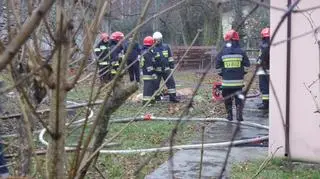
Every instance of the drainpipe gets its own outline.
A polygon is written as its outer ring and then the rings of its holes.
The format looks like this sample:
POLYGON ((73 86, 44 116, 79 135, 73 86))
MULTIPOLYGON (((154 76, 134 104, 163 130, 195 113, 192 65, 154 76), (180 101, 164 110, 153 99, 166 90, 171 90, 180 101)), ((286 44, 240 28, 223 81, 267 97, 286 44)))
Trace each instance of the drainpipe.
MULTIPOLYGON (((290 78, 291 72, 291 40, 288 40, 287 43, 287 62, 286 69, 287 67, 286 82, 286 110, 285 129, 285 156, 290 158, 290 142, 289 144, 290 136, 290 84, 291 76, 290 78)), ((291 25, 292 16, 291 11, 287 18, 287 39, 291 39, 291 25)), ((288 0, 287 3, 288 7, 290 7, 292 2, 292 0, 288 0)))

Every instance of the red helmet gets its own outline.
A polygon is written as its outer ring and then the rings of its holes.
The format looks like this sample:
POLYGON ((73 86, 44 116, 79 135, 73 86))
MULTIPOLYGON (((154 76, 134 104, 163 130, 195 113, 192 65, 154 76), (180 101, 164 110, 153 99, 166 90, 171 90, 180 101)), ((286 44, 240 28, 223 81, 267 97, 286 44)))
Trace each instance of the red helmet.
POLYGON ((263 29, 262 29, 261 33, 261 37, 264 38, 270 37, 270 28, 265 28, 263 29))
POLYGON ((103 32, 103 34, 102 32, 100 36, 101 40, 106 41, 110 40, 109 39, 109 35, 107 33, 103 32))
POLYGON ((112 40, 119 41, 124 38, 124 34, 122 32, 116 31, 117 32, 113 32, 111 35, 110 39, 112 40))
POLYGON ((146 37, 145 37, 143 41, 143 45, 148 46, 152 46, 154 44, 154 40, 152 36, 148 36, 146 37))
POLYGON ((236 31, 232 29, 232 30, 229 31, 225 34, 224 39, 225 41, 236 40, 234 41, 239 41, 240 39, 238 32, 236 32, 236 31))

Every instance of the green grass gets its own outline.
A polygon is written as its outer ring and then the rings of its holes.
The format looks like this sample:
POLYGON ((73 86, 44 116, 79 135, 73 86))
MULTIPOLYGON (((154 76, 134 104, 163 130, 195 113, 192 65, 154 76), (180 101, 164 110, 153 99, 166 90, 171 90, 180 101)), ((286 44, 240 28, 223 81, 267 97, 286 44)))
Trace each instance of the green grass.
MULTIPOLYGON (((67 98, 69 100, 75 100, 88 101, 90 96, 91 89, 90 85, 92 84, 90 84, 86 86, 77 87, 72 90, 69 93, 68 91, 67 98)), ((97 87, 96 89, 95 87, 93 95, 94 94, 95 95, 97 91, 97 87)))
MULTIPOLYGON (((171 132, 175 125, 175 122, 165 121, 145 121, 143 122, 135 122, 126 128, 115 141, 121 144, 119 147, 113 147, 113 149, 133 149, 142 148, 159 147, 162 142, 169 138, 171 132)), ((193 122, 189 122, 180 126, 177 134, 175 138, 176 144, 186 144, 190 139, 196 135, 197 125, 193 122)), ((109 127, 109 131, 107 137, 111 137, 124 127, 124 124, 115 123, 111 123, 109 127)), ((67 143, 75 145, 80 134, 80 128, 72 133, 67 139, 67 143)), ((89 129, 86 129, 86 133, 88 133, 89 129)))
MULTIPOLYGON (((270 161, 266 167, 256 178, 263 179, 294 179, 298 178, 309 179, 319 179, 320 177, 320 170, 319 165, 315 164, 316 165, 310 165, 302 163, 297 163, 296 161, 293 165, 293 168, 292 173, 289 168, 289 163, 287 160, 278 158, 270 161)), ((238 179, 244 179, 251 178, 256 174, 259 169, 259 168, 263 161, 259 160, 257 161, 251 161, 239 164, 237 164, 233 165, 231 174, 231 178, 238 179)))
MULTIPOLYGON (((122 146, 117 148, 129 148, 133 149, 138 148, 143 148, 158 147, 164 140, 169 138, 172 129, 174 128, 175 122, 159 121, 147 121, 145 122, 137 122, 133 123, 130 127, 126 128, 120 136, 118 141, 122 141, 122 146)), ((188 141, 190 137, 194 136, 195 124, 193 123, 189 123, 184 125, 180 128, 178 133, 175 139, 177 143, 182 144, 188 141)), ((123 124, 111 124, 109 136, 119 131, 123 126, 123 124)))
MULTIPOLYGON (((135 178, 142 179, 152 171, 168 159, 169 154, 166 152, 160 152, 156 154, 156 155, 152 153, 148 153, 144 155, 137 154, 127 155, 102 155, 100 156, 96 166, 98 167, 100 171, 102 171, 105 177, 108 178, 116 179, 129 178, 135 178), (147 165, 145 165, 137 175, 134 174, 137 170, 145 161, 149 161, 147 165), (147 159, 151 159, 150 161, 147 159)), ((96 178, 98 177, 88 176, 88 178, 96 178)))
MULTIPOLYGON (((141 179, 155 169, 164 162, 168 160, 169 152, 158 152, 155 157, 155 153, 142 153, 119 155, 101 155, 99 159, 99 165, 102 171, 106 171, 105 175, 108 178, 141 178, 141 179), (134 172, 146 161, 151 157, 151 159, 142 169, 138 176, 134 176, 134 172)), ((163 142, 168 146, 168 141, 171 131, 174 126, 174 122, 144 121, 146 122, 137 122, 133 124, 124 131, 119 137, 116 141, 120 141, 121 146, 117 147, 113 147, 112 149, 128 149, 151 148, 160 147, 163 142)), ((196 129, 196 123, 189 123, 184 125, 179 130, 175 138, 176 145, 186 144, 197 134, 196 129)), ((123 127, 123 124, 111 124, 110 130, 109 137, 123 127)))
MULTIPOLYGON (((123 131, 119 137, 113 141, 120 144, 120 146, 112 147, 109 149, 133 149, 154 148, 162 146, 160 145, 168 146, 168 140, 172 130, 175 126, 175 122, 169 121, 144 121, 140 122, 136 122, 132 124, 123 131)), ((107 178, 132 178, 135 171, 139 166, 151 156, 152 156, 152 160, 143 168, 140 174, 137 178, 142 178, 160 165, 168 159, 168 152, 159 152, 155 158, 153 153, 143 153, 119 155, 110 154, 106 155, 104 154, 100 156, 96 166, 100 169, 107 178)), ((175 138, 175 145, 187 144, 198 134, 197 130, 198 130, 197 124, 192 121, 180 126, 175 138)), ((112 123, 109 127, 109 131, 107 138, 111 137, 121 129, 125 125, 120 123, 112 123)), ((79 135, 80 130, 78 130, 72 135, 74 136, 67 139, 67 143, 75 144, 79 135)), ((96 176, 89 176, 88 178, 100 177, 96 176)))

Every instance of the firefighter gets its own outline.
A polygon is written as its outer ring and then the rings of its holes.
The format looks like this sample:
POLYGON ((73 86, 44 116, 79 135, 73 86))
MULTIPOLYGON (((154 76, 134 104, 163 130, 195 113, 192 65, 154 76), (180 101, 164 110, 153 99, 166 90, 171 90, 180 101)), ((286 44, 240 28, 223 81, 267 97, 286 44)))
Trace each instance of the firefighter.
POLYGON ((142 79, 143 79, 144 84, 143 89, 143 105, 149 101, 150 100, 151 100, 150 104, 153 104, 155 101, 154 97, 153 99, 152 97, 156 89, 157 76, 155 72, 154 64, 155 66, 154 52, 152 48, 151 48, 154 43, 154 39, 150 36, 148 36, 144 38, 143 42, 142 55, 140 63, 142 69, 143 75, 142 79))
MULTIPOLYGON (((153 35, 153 39, 154 39, 156 44, 154 48, 155 58, 155 62, 157 77, 156 89, 158 89, 160 85, 161 79, 162 79, 166 80, 169 76, 171 72, 172 69, 174 69, 174 60, 172 56, 171 48, 166 44, 162 42, 163 37, 161 33, 156 31, 153 35)), ((176 88, 175 81, 172 74, 172 76, 167 80, 166 85, 168 89, 169 98, 171 102, 178 103, 179 101, 176 96, 176 88)), ((156 95, 156 101, 157 101, 161 100, 160 95, 156 95)))
POLYGON ((111 34, 109 43, 110 49, 112 52, 110 56, 111 66, 111 73, 112 77, 114 76, 118 73, 118 69, 122 59, 123 59, 124 55, 124 45, 122 44, 116 48, 115 48, 120 41, 124 38, 124 34, 122 32, 116 31, 111 34))
POLYGON ((100 37, 101 39, 101 40, 98 44, 94 50, 96 57, 97 55, 98 60, 99 72, 100 80, 105 83, 111 80, 110 65, 110 57, 107 57, 108 54, 110 49, 109 48, 109 37, 107 33, 101 33, 100 37))
POLYGON ((243 121, 242 111, 243 107, 243 102, 240 96, 242 92, 242 89, 244 85, 244 76, 248 67, 250 66, 249 60, 245 52, 240 48, 239 41, 240 40, 238 32, 234 30, 229 30, 225 35, 224 40, 227 42, 221 52, 217 55, 216 62, 216 69, 220 70, 220 74, 222 77, 222 94, 225 99, 225 105, 228 116, 227 117, 228 120, 231 121, 233 120, 232 108, 233 98, 230 98, 230 96, 235 94, 236 114, 236 119, 239 121, 243 121))
POLYGON ((261 32, 261 38, 260 51, 260 55, 258 60, 258 64, 260 64, 263 70, 263 72, 259 74, 259 85, 260 91, 262 95, 262 105, 261 103, 258 107, 258 109, 264 110, 268 110, 269 108, 269 69, 270 65, 269 65, 270 39, 270 29, 268 28, 264 28, 261 32))
MULTIPOLYGON (((134 80, 139 83, 140 81, 140 71, 139 60, 138 60, 140 56, 141 52, 141 50, 140 46, 137 42, 133 42, 132 39, 131 37, 129 40, 129 44, 126 46, 129 47, 131 42, 132 43, 133 43, 133 47, 131 52, 132 53, 128 54, 127 63, 128 67, 130 65, 129 69, 128 69, 130 80, 132 83, 134 80)), ((126 47, 125 54, 128 49, 126 47)))

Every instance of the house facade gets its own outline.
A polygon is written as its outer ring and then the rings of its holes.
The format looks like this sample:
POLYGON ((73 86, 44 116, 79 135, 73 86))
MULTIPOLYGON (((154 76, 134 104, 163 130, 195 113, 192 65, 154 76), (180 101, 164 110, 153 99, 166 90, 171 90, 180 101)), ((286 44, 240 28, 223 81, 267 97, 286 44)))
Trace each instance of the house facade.
MULTIPOLYGON (((269 153, 278 156, 283 156, 289 153, 293 159, 303 160, 307 161, 320 162, 320 144, 319 140, 320 132, 320 78, 320 34, 314 29, 320 25, 320 9, 299 13, 292 13, 291 20, 287 20, 283 23, 275 37, 274 44, 271 48, 271 80, 274 88, 270 93, 270 113, 269 117, 270 123, 269 138, 269 153), (285 39, 293 39, 290 41, 285 39)), ((271 26, 271 33, 274 31, 285 11, 270 9, 271 26)), ((320 5, 319 0, 310 0, 306 1, 301 1, 295 9, 306 9, 320 5)), ((271 6, 278 7, 286 9, 289 0, 271 0, 271 6)), ((292 0, 292 3, 296 1, 292 0)))

